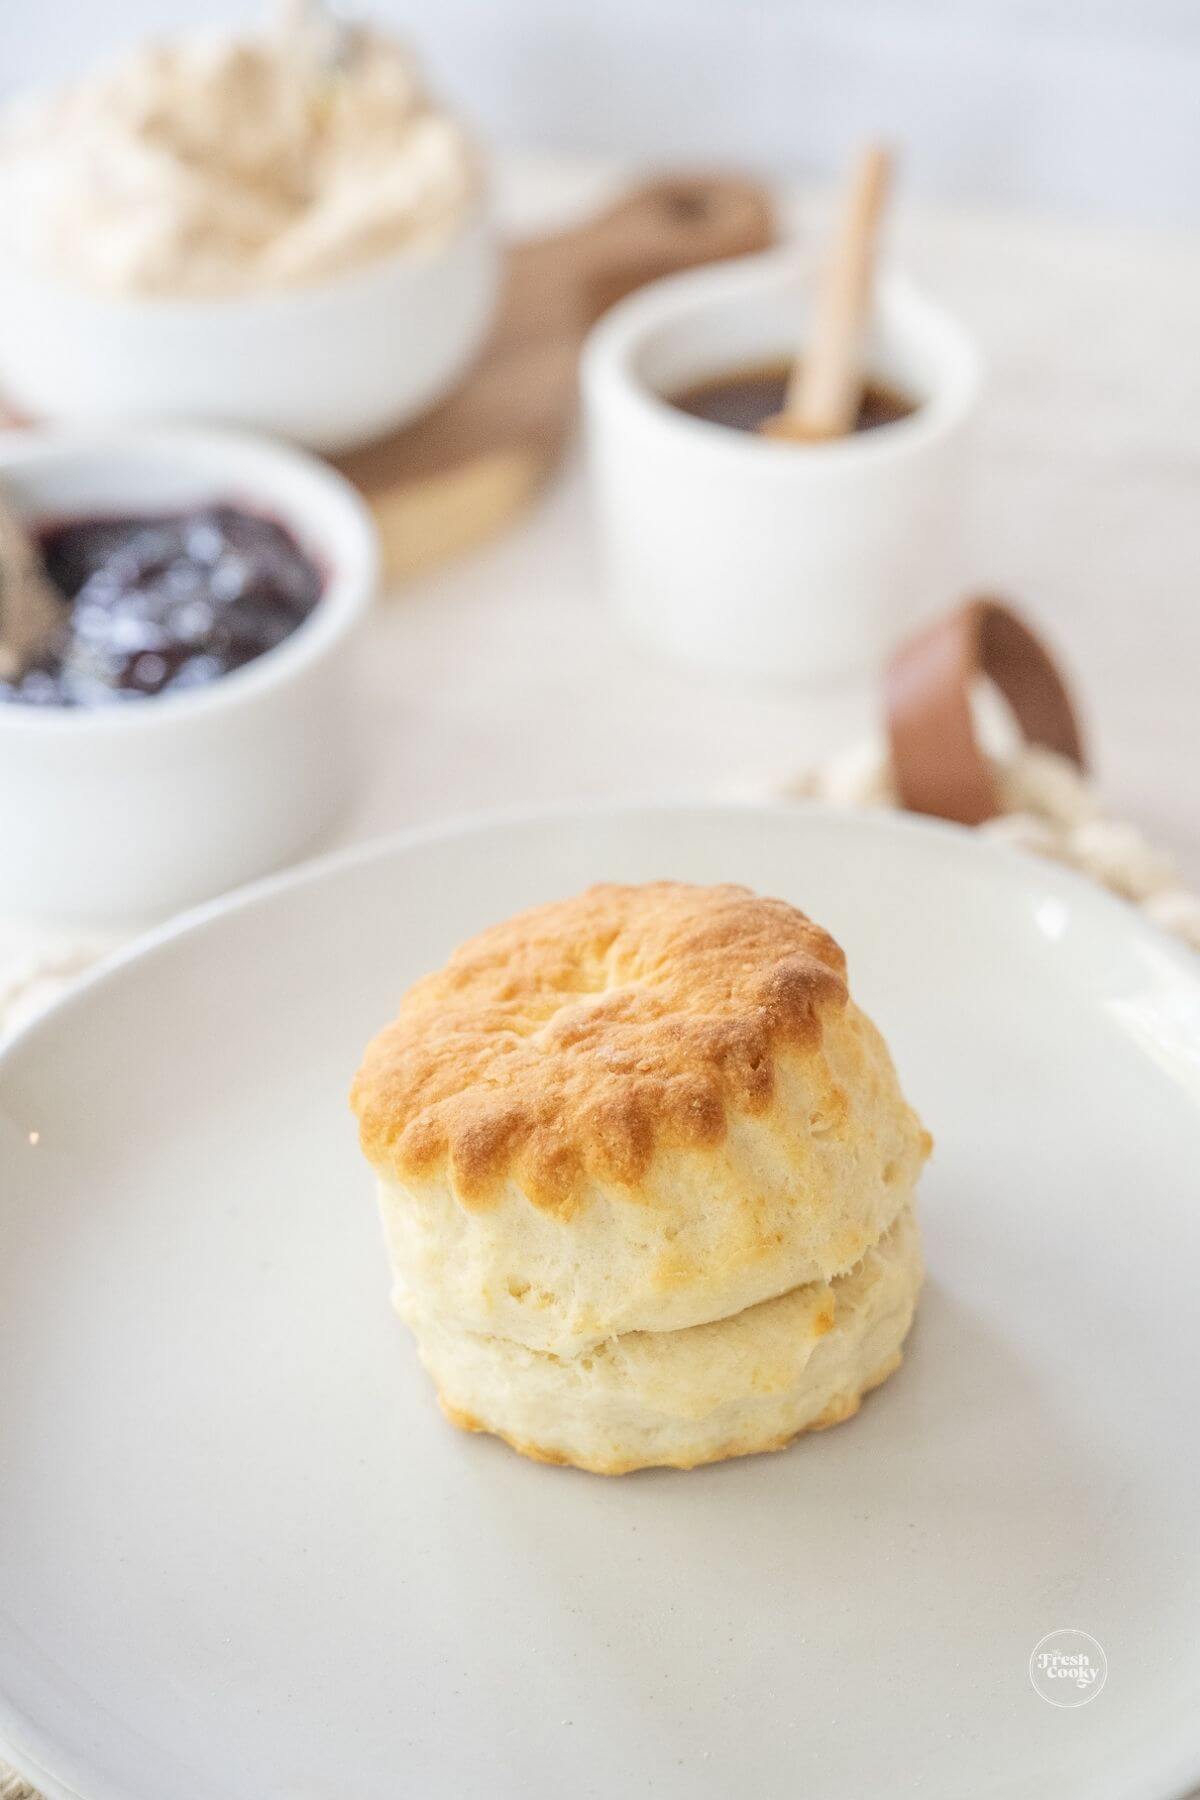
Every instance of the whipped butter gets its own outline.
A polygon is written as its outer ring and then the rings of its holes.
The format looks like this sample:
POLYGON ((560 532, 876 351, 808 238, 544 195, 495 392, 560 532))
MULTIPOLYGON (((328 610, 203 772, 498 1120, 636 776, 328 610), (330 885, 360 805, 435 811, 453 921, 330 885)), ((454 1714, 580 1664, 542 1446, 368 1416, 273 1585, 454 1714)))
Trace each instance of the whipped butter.
POLYGON ((0 241, 6 257, 38 272, 91 290, 126 295, 221 295, 314 282, 339 275, 410 245, 440 240, 472 206, 478 182, 475 154, 456 120, 432 101, 408 52, 399 43, 362 26, 340 26, 312 8, 292 6, 277 33, 259 38, 214 36, 148 44, 58 92, 10 106, 0 122, 0 241))

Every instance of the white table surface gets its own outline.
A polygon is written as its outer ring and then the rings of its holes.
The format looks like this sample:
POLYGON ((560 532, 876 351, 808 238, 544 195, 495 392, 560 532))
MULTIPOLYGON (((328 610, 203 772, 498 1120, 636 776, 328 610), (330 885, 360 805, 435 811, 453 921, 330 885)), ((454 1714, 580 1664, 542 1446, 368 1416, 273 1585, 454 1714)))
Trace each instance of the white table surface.
MULTIPOLYGON (((974 523, 979 585, 1015 597, 1046 630, 1074 675, 1086 712, 1106 807, 1175 851, 1187 875, 1200 879, 1200 706, 1200 360, 1192 343, 1200 310, 1200 235, 1091 226, 901 201, 892 236, 894 255, 977 335, 991 371, 978 441, 974 523)), ((388 598, 373 621, 364 702, 370 769, 338 839, 348 843, 443 814, 588 796, 695 790, 770 781, 865 734, 874 721, 875 699, 864 681, 827 693, 764 693, 703 681, 653 663, 622 639, 604 612, 591 552, 583 470, 576 454, 530 517, 491 546, 388 598)), ((604 199, 620 178, 611 166, 540 159, 508 163, 498 174, 502 216, 517 230, 555 226, 604 199)), ((793 195, 786 212, 801 230, 820 224, 822 197, 793 195)))
MULTIPOLYGON (((1200 810, 1195 802, 1200 735, 1200 361, 1194 342, 1200 311, 1200 234, 1105 227, 911 202, 901 191, 891 236, 892 255, 964 322, 982 345, 989 375, 979 435, 972 525, 979 587, 1014 597, 1043 628, 1077 681, 1106 808, 1175 852, 1189 879, 1200 877, 1200 810)), ((590 536, 584 468, 576 451, 535 511, 494 544, 389 597, 373 624, 364 702, 371 768, 339 838, 345 843, 445 814, 587 796, 681 792, 772 780, 863 735, 875 717, 872 683, 860 681, 822 692, 747 690, 661 666, 623 639, 604 609, 590 536)), ((526 158, 505 163, 497 179, 502 218, 516 230, 559 225, 608 196, 620 171, 597 163, 526 158)), ((785 211, 801 230, 819 228, 824 196, 791 195, 785 211)))

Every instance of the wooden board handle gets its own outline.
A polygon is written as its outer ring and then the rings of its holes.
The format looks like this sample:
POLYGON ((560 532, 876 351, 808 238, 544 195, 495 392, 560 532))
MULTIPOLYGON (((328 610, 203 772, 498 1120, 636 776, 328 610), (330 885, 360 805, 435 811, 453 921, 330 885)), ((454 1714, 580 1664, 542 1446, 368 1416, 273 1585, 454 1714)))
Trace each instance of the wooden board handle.
POLYGON ((760 185, 734 176, 666 175, 635 188, 605 212, 578 228, 521 245, 521 290, 543 296, 542 318, 545 323, 545 296, 558 295, 558 306, 568 313, 559 326, 582 335, 609 306, 648 281, 706 263, 765 250, 776 241, 775 221, 770 197, 760 185))
POLYGON ((994 816, 1000 807, 992 768, 975 734, 970 701, 972 684, 980 676, 988 676, 1008 702, 1027 741, 1050 749, 1086 769, 1082 736, 1069 691, 1050 653, 1018 615, 999 601, 983 597, 971 601, 939 619, 902 645, 890 662, 886 677, 887 726, 898 799, 906 809, 973 825, 994 816))
POLYGON ((428 415, 384 440, 341 459, 341 467, 372 500, 383 532, 389 571, 410 576, 489 536, 528 504, 562 448, 575 414, 579 351, 592 322, 607 306, 643 281, 708 260, 762 250, 775 241, 771 205, 763 189, 737 178, 682 176, 652 182, 628 194, 598 218, 566 232, 519 241, 508 248, 502 303, 489 342, 459 387, 428 415))

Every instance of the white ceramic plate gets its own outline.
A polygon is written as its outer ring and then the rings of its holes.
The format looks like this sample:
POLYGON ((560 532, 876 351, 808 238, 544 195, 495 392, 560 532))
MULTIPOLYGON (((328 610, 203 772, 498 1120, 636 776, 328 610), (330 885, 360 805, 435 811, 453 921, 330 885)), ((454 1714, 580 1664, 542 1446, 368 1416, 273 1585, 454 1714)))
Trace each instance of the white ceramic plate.
POLYGON ((668 808, 576 814, 422 837, 273 882, 150 943, 34 1026, 0 1063, 3 1229, 0 1262, 0 1736, 55 1800, 626 1800, 746 1800, 1174 1796, 1200 1774, 1200 1542, 1197 1535, 1200 1275, 1200 981, 1190 961, 1115 902, 1068 876, 935 826, 815 813, 668 808), (906 1365, 851 1424, 771 1457, 613 1481, 537 1466, 444 1424, 388 1299, 384 1259, 344 1097, 361 1045, 412 979, 485 921, 591 881, 665 876, 740 880, 800 902, 844 940, 857 993, 889 1035, 905 1083, 939 1140, 922 1203, 930 1278, 906 1365), (1107 1653, 1107 1684, 1081 1707, 1052 1707, 1030 1685, 1030 1653, 1060 1627, 1087 1631, 1107 1653))

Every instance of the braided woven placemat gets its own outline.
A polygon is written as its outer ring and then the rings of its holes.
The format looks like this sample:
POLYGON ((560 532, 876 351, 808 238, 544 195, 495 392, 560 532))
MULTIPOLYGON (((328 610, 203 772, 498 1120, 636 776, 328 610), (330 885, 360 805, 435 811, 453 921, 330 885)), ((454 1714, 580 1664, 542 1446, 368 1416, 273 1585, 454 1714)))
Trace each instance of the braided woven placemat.
MULTIPOLYGON (((1044 748, 1027 746, 991 764, 1001 811, 976 829, 1018 848, 1072 867, 1141 908, 1152 921, 1200 952, 1200 898, 1184 884, 1170 855, 1148 842, 1134 825, 1105 816, 1093 786, 1068 759, 1044 748)), ((75 932, 0 919, 0 1038, 43 1010, 96 962, 123 942, 111 933, 75 932)), ((744 799, 813 798, 840 805, 869 808, 895 808, 899 805, 890 756, 883 743, 871 740, 783 783, 738 787, 736 797, 744 799)))
MULTIPOLYGON (((1200 953, 1200 897, 1184 883, 1171 855, 1147 840, 1135 825, 1106 816, 1093 785, 1068 758, 1038 746, 1023 746, 1004 759, 988 758, 999 810, 974 829, 989 837, 1023 851, 1071 867, 1137 907, 1155 924, 1200 953)), ((891 757, 882 740, 862 744, 771 789, 772 798, 811 798, 842 806, 897 809, 899 805, 891 757)))
MULTIPOLYGON (((1023 850, 1072 866, 1139 908, 1154 922, 1200 952, 1200 898, 1181 882, 1170 856, 1148 843, 1136 827, 1104 817, 1093 788, 1069 760, 1045 749, 1027 747, 992 767, 1003 811, 976 829, 1023 850)), ((0 1034, 37 1014, 119 941, 110 937, 39 930, 0 924, 0 1034)), ((867 743, 757 797, 812 798, 847 806, 893 808, 898 805, 889 754, 881 743, 867 743)), ((43 1800, 35 1788, 0 1761, 0 1800, 43 1800)))

